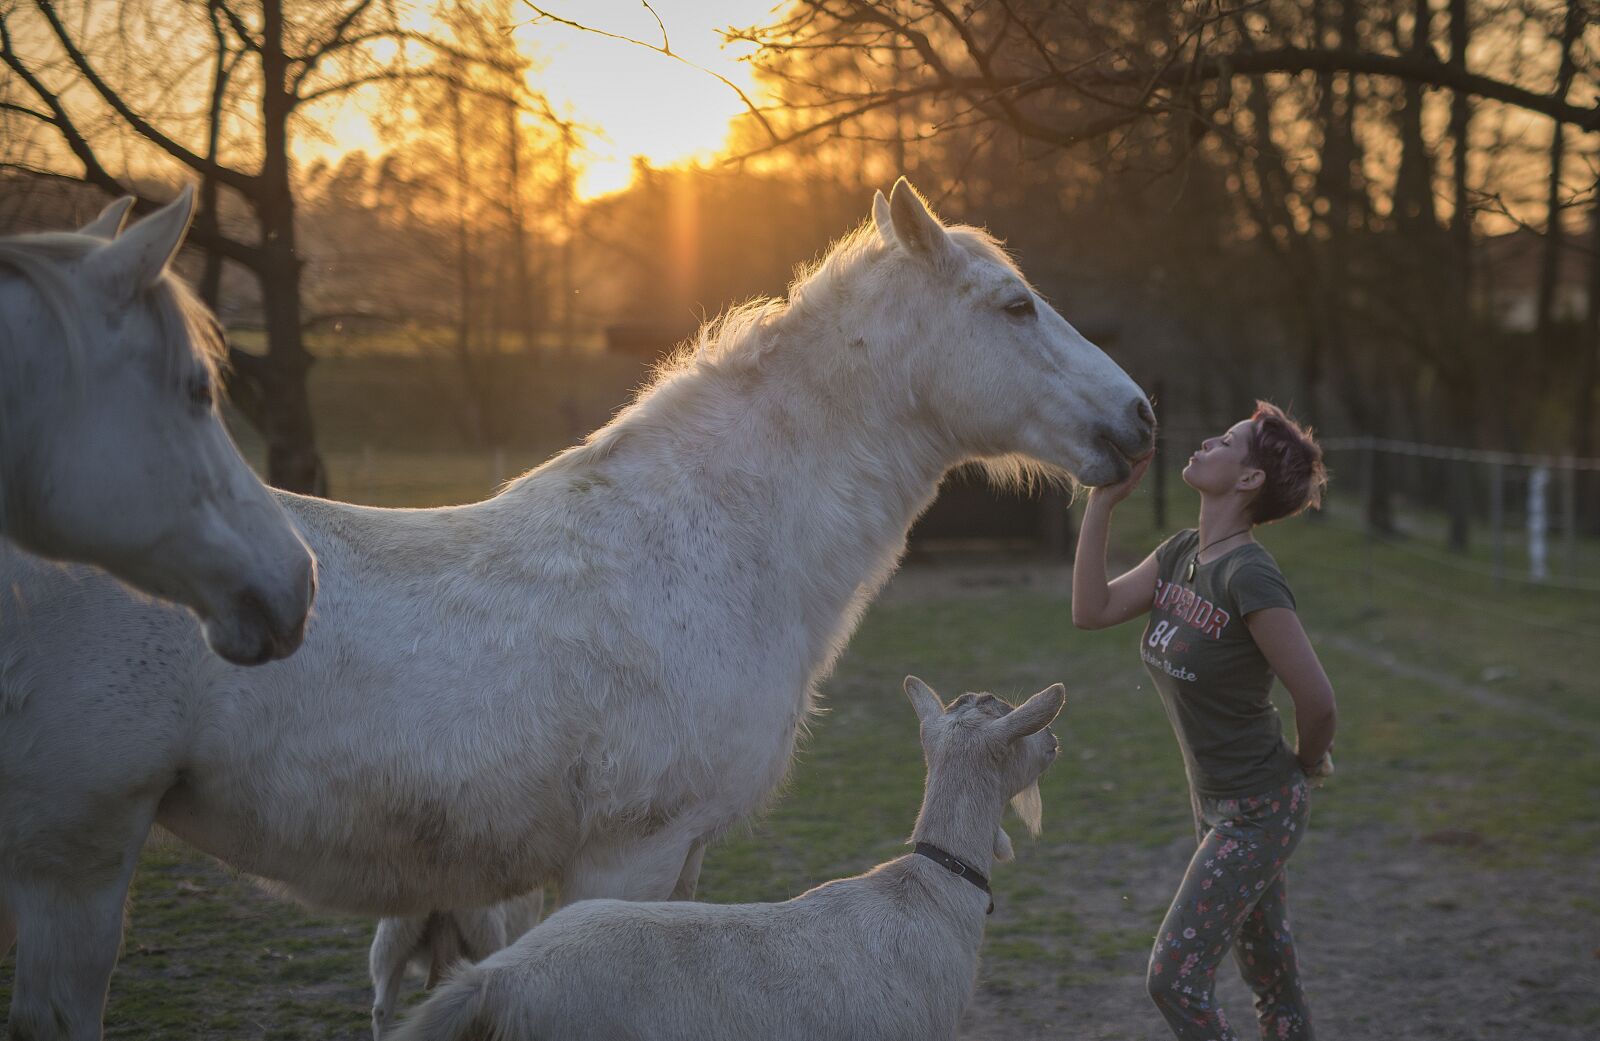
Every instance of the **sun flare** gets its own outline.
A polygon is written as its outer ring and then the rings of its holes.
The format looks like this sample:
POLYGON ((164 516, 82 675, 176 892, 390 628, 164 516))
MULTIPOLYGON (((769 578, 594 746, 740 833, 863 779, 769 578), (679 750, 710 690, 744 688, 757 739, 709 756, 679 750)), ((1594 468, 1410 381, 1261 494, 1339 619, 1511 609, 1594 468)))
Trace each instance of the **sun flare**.
MULTIPOLYGON (((735 91, 706 72, 635 45, 551 23, 522 25, 515 32, 520 45, 539 65, 535 83, 564 114, 591 128, 578 192, 588 198, 624 189, 631 182, 636 156, 656 167, 709 159, 724 149, 730 121, 746 110, 735 91)), ((673 52, 690 62, 728 78, 753 98, 759 92, 748 62, 739 61, 750 49, 724 46, 716 31, 724 26, 757 24, 770 15, 772 0, 667 0, 651 4, 662 24, 637 0, 592 0, 568 10, 550 4, 551 14, 582 20, 594 28, 658 45, 664 25, 673 52)))

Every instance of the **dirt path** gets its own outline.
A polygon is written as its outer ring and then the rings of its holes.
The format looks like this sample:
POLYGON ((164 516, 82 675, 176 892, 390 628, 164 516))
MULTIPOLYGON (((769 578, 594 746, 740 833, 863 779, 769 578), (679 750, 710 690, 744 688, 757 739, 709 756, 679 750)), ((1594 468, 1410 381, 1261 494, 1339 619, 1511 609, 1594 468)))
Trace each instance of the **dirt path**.
MULTIPOLYGON (((1319 1037, 1341 1039, 1403 1038, 1407 1041, 1591 1041, 1600 1036, 1600 874, 1592 865, 1549 866, 1507 873, 1474 865, 1465 849, 1408 838, 1379 828, 1367 833, 1318 834, 1315 827, 1293 860, 1291 908, 1319 1037)), ((1166 1039, 1165 1027, 1144 992, 1144 953, 1129 953, 1106 960, 1098 979, 1059 985, 1060 964, 1034 964, 1025 979, 995 980, 985 974, 960 1036, 967 1041, 1166 1039)), ((1163 906, 1180 876, 1189 848, 1180 840, 1159 851, 1106 847, 1081 851, 1050 851, 1067 865, 1062 902, 1084 919, 1111 920, 1121 912, 1122 895, 1151 907, 1163 906)), ((1219 973, 1219 994, 1243 1038, 1254 1037, 1250 995, 1229 961, 1219 973)))
MULTIPOLYGON (((1433 843, 1393 825, 1320 833, 1314 825, 1293 861, 1291 908, 1318 1034, 1322 1038, 1421 1041, 1593 1041, 1600 1036, 1600 867, 1595 863, 1549 863, 1512 870, 1483 866, 1472 832, 1442 833, 1433 843)), ((1170 1036, 1144 991, 1145 950, 1100 956, 1093 971, 1064 972, 1083 952, 1065 952, 1030 963, 1021 978, 997 978, 985 969, 961 1034, 963 1041, 1166 1039, 1170 1036)), ((1162 849, 1110 846, 1038 849, 1038 854, 1063 865, 1058 896, 1062 907, 1083 921, 1127 921, 1130 908, 1155 914, 1171 898, 1192 847, 1192 839, 1180 836, 1162 849)), ((1070 594, 1070 566, 996 560, 923 560, 900 572, 883 594, 886 601, 988 594, 1009 589, 1070 594)), ((1600 725, 1485 688, 1457 682, 1391 652, 1341 635, 1329 637, 1333 645, 1401 677, 1480 704, 1600 739, 1600 725)), ((1219 995, 1242 1037, 1254 1038, 1252 997, 1229 960, 1219 973, 1219 995)), ((1317 797, 1338 799, 1336 786, 1317 797)))

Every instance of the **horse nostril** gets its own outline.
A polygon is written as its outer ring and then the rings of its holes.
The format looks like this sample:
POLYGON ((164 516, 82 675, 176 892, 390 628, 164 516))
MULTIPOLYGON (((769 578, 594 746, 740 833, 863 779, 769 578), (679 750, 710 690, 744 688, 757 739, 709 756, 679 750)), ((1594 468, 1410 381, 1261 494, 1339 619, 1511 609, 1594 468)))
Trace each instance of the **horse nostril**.
POLYGON ((1147 400, 1142 398, 1135 401, 1135 413, 1140 422, 1146 426, 1153 427, 1155 423, 1155 417, 1152 409, 1147 400))

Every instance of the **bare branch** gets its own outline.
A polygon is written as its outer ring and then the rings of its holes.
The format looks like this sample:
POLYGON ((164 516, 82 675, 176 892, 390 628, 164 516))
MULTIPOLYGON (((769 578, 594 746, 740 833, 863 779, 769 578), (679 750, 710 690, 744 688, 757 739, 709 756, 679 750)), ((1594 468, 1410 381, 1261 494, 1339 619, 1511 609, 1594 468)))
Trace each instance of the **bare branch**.
POLYGON ((298 95, 301 86, 307 77, 311 75, 322 58, 344 46, 345 35, 365 11, 370 7, 372 0, 358 0, 335 25, 325 42, 309 54, 300 59, 301 68, 292 76, 289 91, 290 95, 298 95))
POLYGON ((118 94, 105 82, 75 43, 57 15, 51 0, 34 0, 34 6, 43 14, 72 63, 108 105, 136 132, 194 170, 212 177, 242 193, 249 194, 254 186, 255 177, 210 161, 168 137, 131 110, 118 94))
MULTIPOLYGON (((690 60, 672 50, 663 24, 662 29, 663 42, 659 46, 632 37, 603 30, 552 14, 528 0, 524 0, 525 5, 535 13, 535 22, 551 22, 574 29, 643 48, 685 65, 717 80, 734 92, 763 129, 774 144, 779 140, 779 136, 762 111, 747 94, 744 90, 727 77, 690 60)), ((649 3, 644 4, 660 25, 659 17, 649 3)))
POLYGON ((10 102, 0 101, 0 111, 15 112, 52 125, 58 125, 56 119, 49 114, 32 109, 26 106, 10 102))
MULTIPOLYGON (((519 109, 523 109, 514 95, 488 88, 457 76, 446 74, 430 68, 385 69, 343 80, 303 95, 295 101, 296 108, 376 83, 435 82, 444 84, 470 95, 516 105, 519 109)), ((545 109, 531 109, 536 112, 549 111, 545 109)))
MULTIPOLYGON (((1321 50, 1290 48, 1213 55, 1167 69, 1156 81, 1169 87, 1190 80, 1213 80, 1239 75, 1253 76, 1270 73, 1345 72, 1382 76, 1425 85, 1451 89, 1538 113, 1585 130, 1600 130, 1600 106, 1576 106, 1553 94, 1543 94, 1491 77, 1469 72, 1461 66, 1440 61, 1429 52, 1389 55, 1344 48, 1321 50)), ((1091 74, 1088 78, 1107 86, 1128 85, 1138 79, 1135 71, 1110 70, 1091 74)))
POLYGON ((216 9, 220 10, 244 49, 257 53, 261 51, 261 44, 252 34, 249 28, 238 14, 223 0, 211 0, 216 9))

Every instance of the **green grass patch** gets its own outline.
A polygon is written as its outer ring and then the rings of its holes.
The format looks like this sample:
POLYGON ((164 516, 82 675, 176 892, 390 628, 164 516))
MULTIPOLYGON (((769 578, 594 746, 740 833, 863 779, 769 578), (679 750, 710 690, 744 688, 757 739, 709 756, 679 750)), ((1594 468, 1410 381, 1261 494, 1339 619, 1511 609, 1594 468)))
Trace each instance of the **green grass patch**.
MULTIPOLYGON (((831 680, 783 795, 766 815, 707 855, 700 897, 719 902, 782 899, 903 852, 920 799, 923 770, 914 714, 899 691, 902 676, 915 672, 946 696, 984 689, 1016 700, 1059 680, 1069 689, 1059 725, 1065 755, 1044 780, 1045 834, 1031 842, 1013 825, 1019 860, 994 872, 999 908, 987 934, 982 975, 991 992, 1092 986, 1139 972, 1166 896, 1123 889, 1121 879, 1074 877, 1075 864, 1148 864, 1191 829, 1182 770, 1167 722, 1136 653, 1137 624, 1098 634, 1075 631, 1064 592, 971 592, 881 602, 869 612, 831 680), (1089 910, 1088 894, 1110 910, 1089 910)), ((1267 529, 1262 540, 1283 564, 1339 696, 1338 775, 1316 802, 1313 829, 1327 841, 1374 831, 1395 848, 1426 840, 1503 875, 1505 892, 1518 892, 1517 872, 1538 867, 1591 872, 1600 839, 1600 758, 1594 754, 1600 702, 1585 648, 1600 641, 1600 598, 1513 585, 1496 590, 1490 580, 1351 533, 1335 522, 1292 521, 1267 529), (1393 667, 1388 658, 1428 673, 1426 682, 1393 667)), ((180 845, 147 849, 134 885, 124 954, 111 984, 108 1038, 321 1038, 366 1036, 368 921, 309 913, 271 897, 180 845)), ((329 451, 337 481, 371 501, 403 505, 477 499, 495 483, 485 455, 470 450, 375 454, 346 443, 329 451)), ((1158 542, 1142 494, 1118 512, 1114 558, 1131 565, 1158 542)), ((1564 915, 1600 922, 1600 904, 1578 897, 1559 901, 1564 915)), ((541 448, 505 454, 508 470, 537 462, 541 448)), ((0 963, 0 1003, 10 998, 12 962, 0 963)), ((1580 1009, 1562 1014, 1590 1024, 1596 1014, 1580 1009)))

